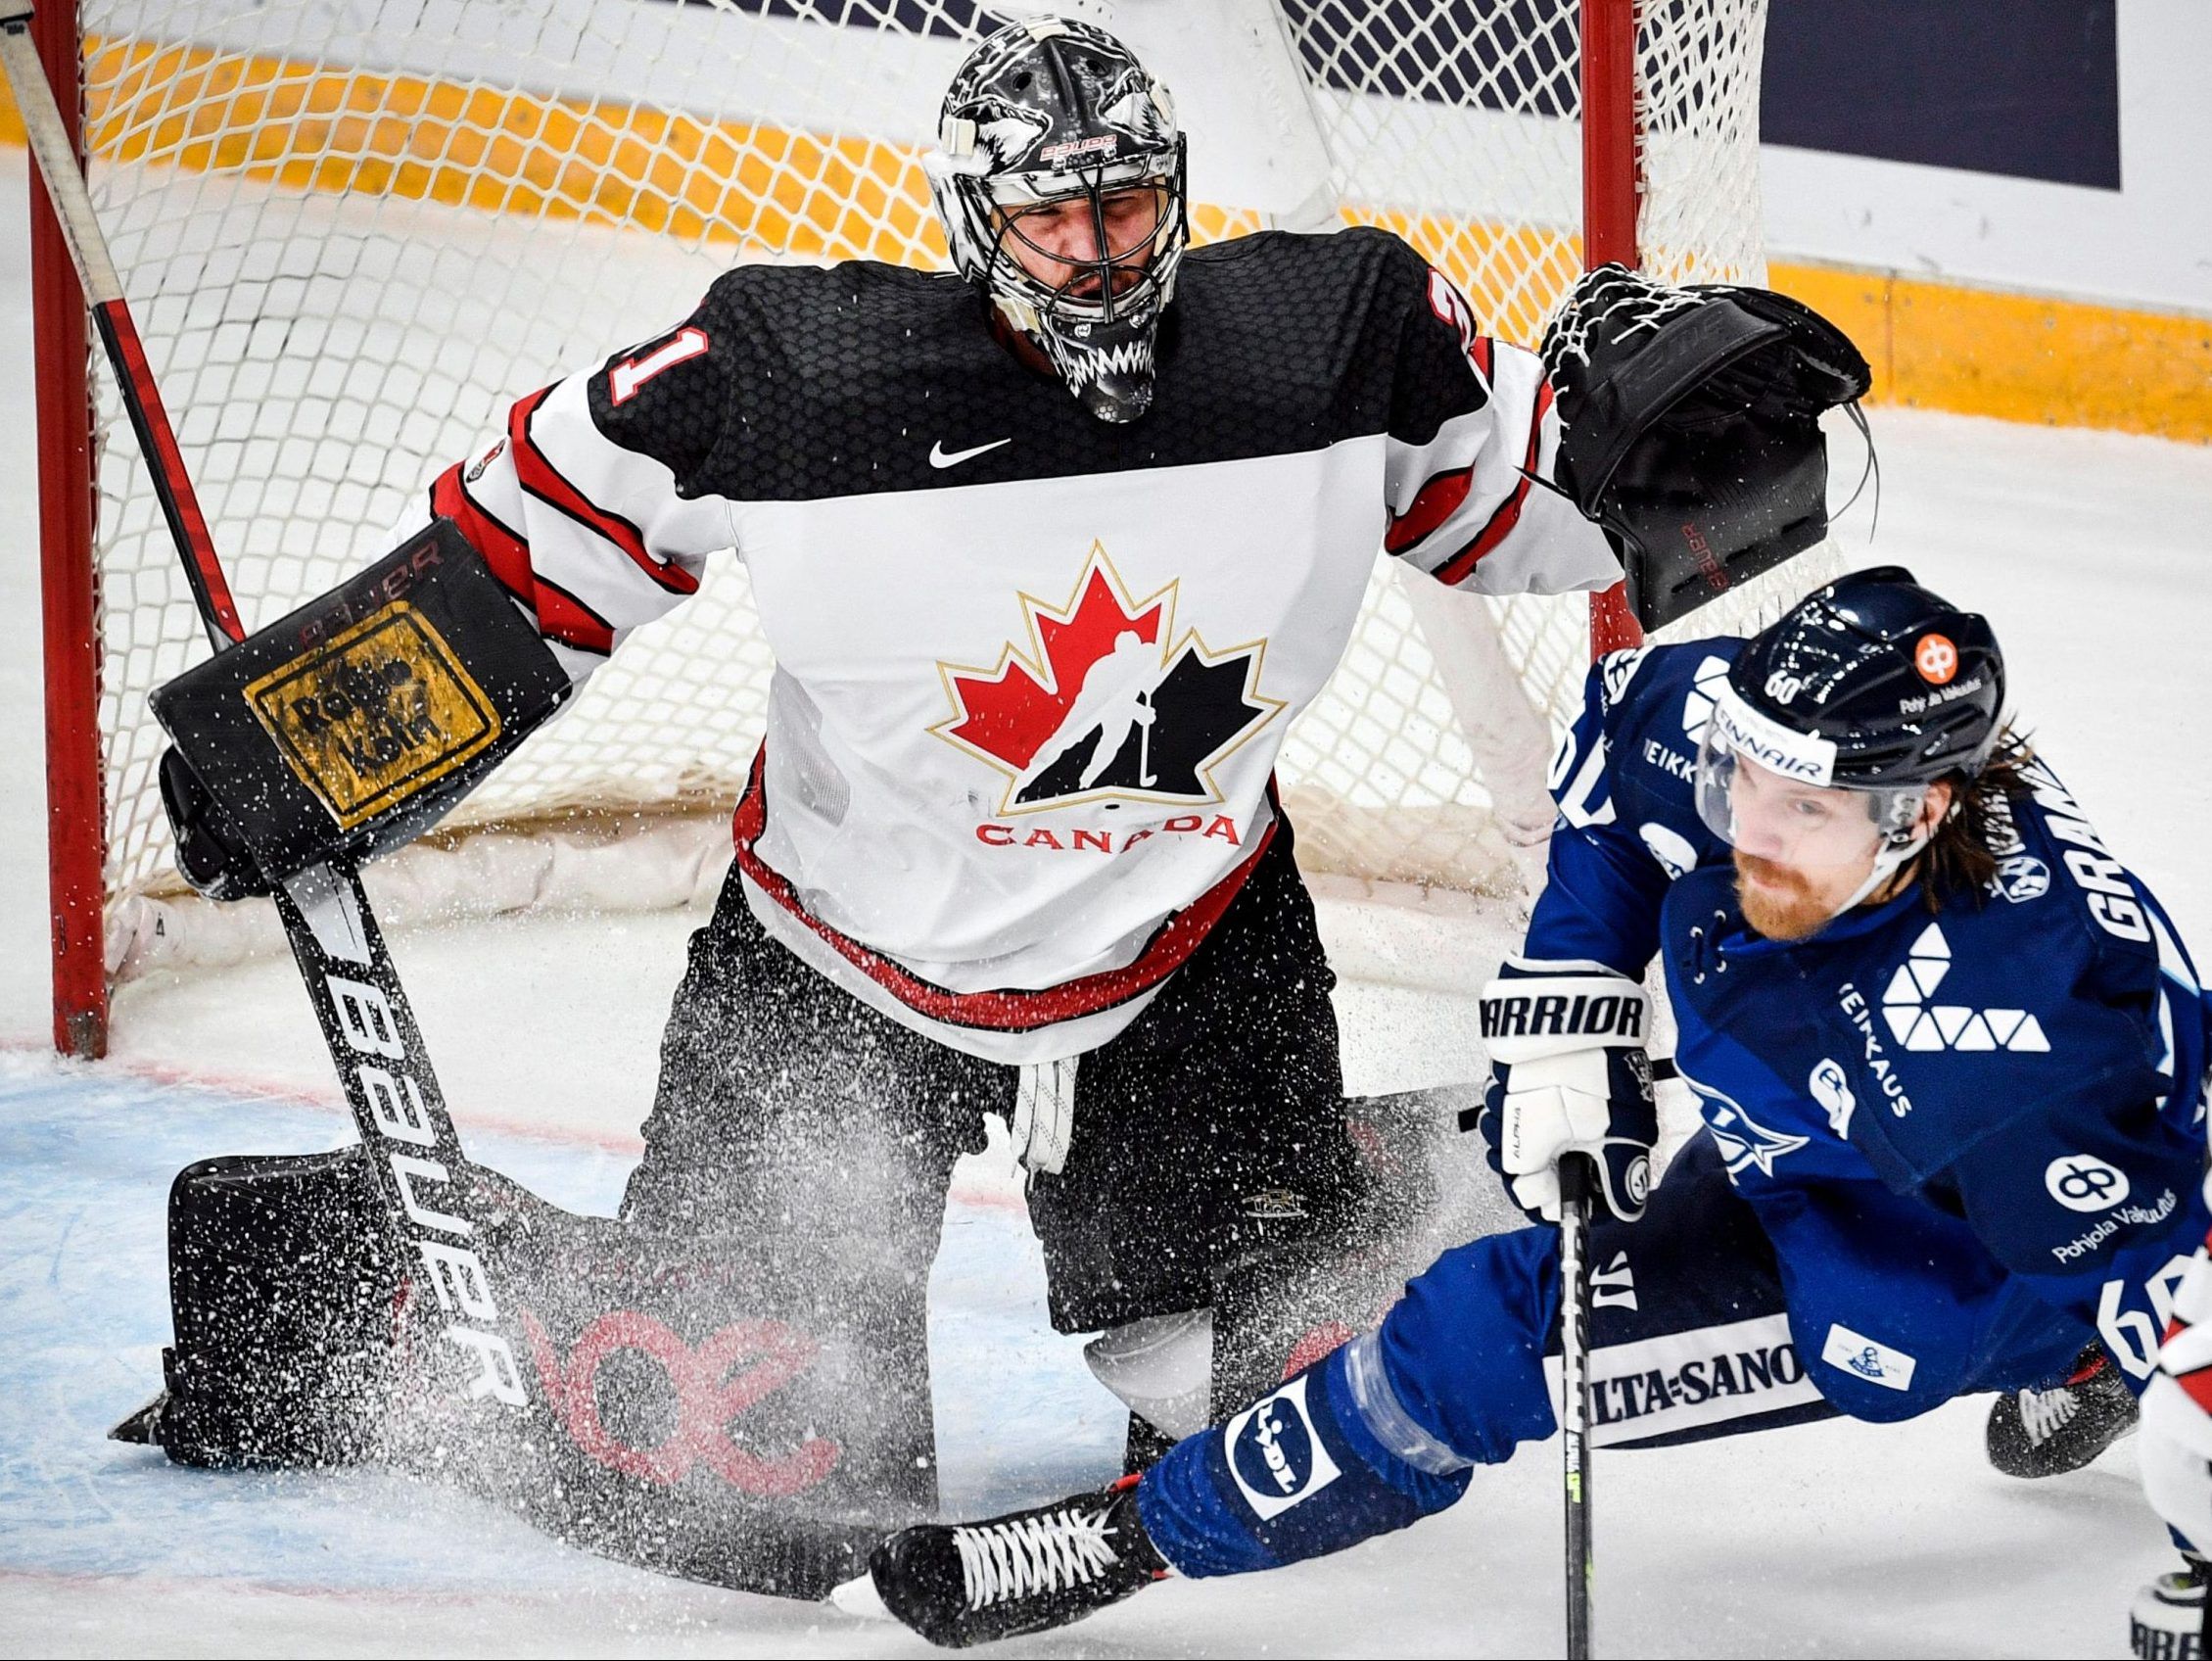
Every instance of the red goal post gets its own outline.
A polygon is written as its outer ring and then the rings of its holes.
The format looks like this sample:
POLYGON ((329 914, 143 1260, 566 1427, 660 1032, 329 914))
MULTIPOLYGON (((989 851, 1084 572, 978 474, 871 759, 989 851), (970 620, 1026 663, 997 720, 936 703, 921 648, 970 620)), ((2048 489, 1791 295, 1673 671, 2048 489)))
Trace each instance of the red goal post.
MULTIPOLYGON (((1580 0, 1582 28, 1582 192, 1585 264, 1618 263, 1633 267, 1639 265, 1637 123, 1635 111, 1637 0, 1580 0)), ((1590 613, 1591 656, 1641 643, 1642 632, 1627 602, 1624 585, 1592 596, 1590 613)))
MULTIPOLYGON (((988 19, 970 0, 542 0, 524 42, 498 0, 393 0, 351 7, 336 40, 326 9, 268 0, 244 24, 212 0, 43 0, 33 30, 67 118, 84 116, 94 196, 250 622, 264 622, 372 555, 399 500, 463 449, 493 406, 658 320, 615 311, 528 325, 519 346, 474 319, 469 289, 488 286, 514 311, 533 302, 515 267, 545 262, 610 309, 666 262, 668 294, 729 258, 942 260, 915 166, 946 70, 988 19)), ((1756 122, 1763 0, 1066 0, 1125 32, 1173 84, 1192 131, 1199 234, 1364 220, 1397 228, 1455 278, 1497 331, 1528 344, 1582 261, 1645 261, 1666 277, 1759 279, 1756 122)), ((37 186, 32 186, 56 1047, 100 1055, 113 981, 216 921, 177 889, 151 783, 158 745, 143 695, 202 647, 169 620, 180 594, 144 521, 142 469, 93 370, 73 276, 37 186)), ((1343 671, 1292 736, 1283 770, 1305 859, 1331 880, 1444 894, 1508 891, 1514 834, 1541 834, 1543 743, 1591 652, 1634 639, 1624 606, 1475 601, 1379 578, 1343 671)), ((725 606, 630 643, 583 699, 463 811, 476 824, 507 831, 579 813, 640 775, 651 783, 629 816, 714 810, 755 711, 764 664, 739 576, 725 606), (716 752, 636 761, 635 734, 648 725, 714 736, 716 752), (721 703, 655 666, 744 657, 721 703), (625 721, 623 702, 679 696, 667 719, 625 721)), ((404 876, 406 854, 370 875, 404 876)))
MULTIPOLYGON (((45 725, 48 865, 53 969, 53 1039, 58 1052, 91 1059, 106 1053, 109 984, 104 960, 106 820, 100 707, 101 652, 94 546, 96 498, 92 465, 96 421, 91 397, 87 310, 58 218, 34 168, 29 185, 45 725)), ((81 147, 77 27, 73 0, 45 0, 32 18, 32 35, 73 145, 81 147)))

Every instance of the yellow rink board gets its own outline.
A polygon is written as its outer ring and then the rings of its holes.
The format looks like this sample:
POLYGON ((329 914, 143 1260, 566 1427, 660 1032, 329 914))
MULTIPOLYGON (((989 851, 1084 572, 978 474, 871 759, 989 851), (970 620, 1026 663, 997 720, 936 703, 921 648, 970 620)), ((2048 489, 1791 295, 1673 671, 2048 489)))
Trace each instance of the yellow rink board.
POLYGON ((2212 318, 2194 314, 2128 309, 2058 298, 1942 283, 1891 273, 1771 261, 1768 281, 1829 316, 1859 344, 1874 368, 1876 401, 2037 423, 2102 428, 2202 443, 2212 442, 2212 318))
MULTIPOLYGON (((575 217, 718 244, 764 246, 797 256, 942 263, 944 247, 911 148, 854 136, 813 134, 630 105, 460 85, 387 71, 325 68, 196 47, 94 44, 86 59, 88 147, 103 159, 229 171, 291 188, 384 194, 530 216, 575 217)), ((2127 308, 1853 268, 1775 261, 1769 280, 1831 317, 1859 343, 1875 369, 1873 400, 2038 423, 2104 428, 2212 443, 2212 316, 2127 308)), ((1555 267, 1534 288, 1549 297, 1572 267, 1570 241, 1521 228, 1351 209, 1346 217, 1392 226, 1478 289, 1482 269, 1522 260, 1555 267)), ((1256 228, 1258 215, 1214 204, 1193 207, 1194 234, 1207 241, 1256 228)), ((0 142, 23 143, 20 119, 0 86, 0 142)), ((1502 333, 1529 338, 1536 318, 1493 318, 1502 333)))

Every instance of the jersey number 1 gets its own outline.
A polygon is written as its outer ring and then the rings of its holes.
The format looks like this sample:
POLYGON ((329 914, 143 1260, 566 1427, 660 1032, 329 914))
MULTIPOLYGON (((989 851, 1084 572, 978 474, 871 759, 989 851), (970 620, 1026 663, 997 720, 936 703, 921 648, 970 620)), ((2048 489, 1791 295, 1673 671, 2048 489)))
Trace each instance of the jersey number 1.
POLYGON ((687 326, 649 354, 624 359, 612 366, 609 376, 611 403, 619 405, 635 396, 646 382, 677 364, 707 353, 710 342, 702 329, 687 326))

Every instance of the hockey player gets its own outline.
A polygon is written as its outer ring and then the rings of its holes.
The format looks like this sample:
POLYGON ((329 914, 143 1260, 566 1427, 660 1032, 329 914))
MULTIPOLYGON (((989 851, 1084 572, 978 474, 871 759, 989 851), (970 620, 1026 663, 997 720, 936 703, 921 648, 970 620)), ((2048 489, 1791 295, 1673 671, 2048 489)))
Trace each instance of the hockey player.
MULTIPOLYGON (((1537 356, 1478 336, 1464 300, 1400 240, 1366 230, 1189 249, 1184 144, 1167 92, 1117 40, 1081 22, 1010 25, 979 44, 950 86, 928 173, 959 271, 941 276, 870 262, 733 268, 681 324, 516 403, 499 437, 430 484, 423 508, 465 534, 574 681, 697 588, 708 555, 735 547, 777 660, 764 743, 735 820, 736 859, 712 921, 693 938, 624 1217, 641 1230, 791 1265, 807 1294, 777 1315, 815 1339, 848 1325, 889 1360, 849 1396, 876 1398, 865 1439, 913 1475, 887 1517, 928 1512, 934 1486, 922 1300, 953 1163, 983 1146, 985 1114, 1013 1116, 1059 1328, 1098 1333, 1102 1376, 1147 1379, 1132 1405, 1187 1433, 1210 1412, 1215 1285, 1358 1210, 1364 1175, 1346 1134, 1329 972, 1270 777, 1283 737, 1343 650, 1379 546, 1440 581, 1491 593, 1600 587, 1621 574, 1604 535, 1548 487, 1560 427, 1537 356)), ((210 804, 171 767, 183 869, 219 893, 263 887, 210 804)), ((652 1410, 627 1429, 614 1442, 650 1448, 652 1410)))
MULTIPOLYGON (((1097 1333, 1095 1360, 1139 1416, 1180 1435, 1274 1384, 1303 1324, 1255 1294, 1289 1255, 1351 1236, 1368 1190, 1345 1128, 1331 978, 1270 776, 1283 737, 1344 649, 1378 546, 1439 581, 1485 593, 1590 589, 1621 574, 1589 491, 1556 490, 1562 428, 1538 356, 1482 337, 1464 299, 1402 241, 1372 229, 1189 248, 1184 145, 1167 93, 1116 40, 1083 24, 1012 24, 981 42, 952 82, 928 174, 959 270, 939 276, 869 262, 732 269, 682 323, 516 403, 499 437, 433 481, 423 503, 439 537, 458 536, 530 618, 564 688, 696 588, 709 554, 736 549, 777 659, 764 742, 735 817, 736 862, 675 998, 645 1147, 622 1210, 661 1303, 602 1313, 600 1280, 554 1262, 533 1271, 566 1314, 528 1307, 528 1351, 567 1439, 629 1478, 736 1470, 772 1511, 822 1505, 876 1521, 928 1513, 935 1494, 922 1300, 954 1162, 983 1145, 986 1114, 1011 1116, 1060 1330, 1097 1333), (670 1406, 632 1351, 659 1365, 682 1399, 670 1406), (724 1375, 766 1345, 775 1368, 724 1375)), ((229 822, 255 800, 216 801, 189 766, 164 766, 184 871, 218 895, 267 886, 229 822)), ((182 1353, 181 1333, 216 1328, 180 1308, 169 1424, 269 1420, 253 1367, 182 1353)), ((1760 435, 1762 464, 1786 453, 1819 511, 1817 423, 1782 397, 1789 432, 1760 435)), ((1740 531, 1767 505, 1703 422, 1699 442, 1740 531)), ((1587 400, 1579 435, 1627 451, 1629 403, 1587 400)), ((368 1347, 394 1297, 366 1276, 350 1326, 368 1347)), ((1836 336, 1834 387, 1828 404, 1863 390, 1863 362, 1836 336)), ((1790 332, 1738 314, 1740 348, 1790 332)), ((258 1284, 231 1264, 179 1288, 258 1284)), ((177 1238, 234 1238, 186 1217, 177 1238)), ((1805 546, 1804 518, 1769 552, 1805 546)))
MULTIPOLYGON (((1483 1112, 1492 1161, 1531 1218, 1557 1220, 1561 1157, 1585 1155, 1600 1174, 1590 1364, 1595 1442, 1650 1447, 1841 1414, 1878 1422, 1909 1418, 1956 1396, 2050 1379, 2098 1339, 2139 1391, 2151 1376, 2173 1281, 2201 1237, 2206 1009, 2190 963, 2154 899, 2107 851, 2054 774, 2002 725, 2003 664, 1988 625, 1887 567, 1839 579, 1752 641, 1704 641, 1606 656, 1552 775, 1561 819, 1525 946, 1483 993, 1481 1018, 1495 1070, 1483 1112), (1679 1029, 1678 1069, 1697 1094, 1703 1124, 1650 1188, 1654 1121, 1641 980, 1661 955, 1679 1029)), ((1136 1590, 1157 1575, 1244 1573, 1334 1550, 1451 1504, 1482 1465, 1554 1430, 1542 1359, 1556 1345, 1559 1238, 1538 1226, 1453 1249, 1413 1282, 1383 1322, 1221 1427, 1183 1441, 1142 1479, 995 1523, 909 1529, 874 1553, 872 1585, 892 1609, 935 1641, 957 1645, 1058 1624, 1136 1590)))

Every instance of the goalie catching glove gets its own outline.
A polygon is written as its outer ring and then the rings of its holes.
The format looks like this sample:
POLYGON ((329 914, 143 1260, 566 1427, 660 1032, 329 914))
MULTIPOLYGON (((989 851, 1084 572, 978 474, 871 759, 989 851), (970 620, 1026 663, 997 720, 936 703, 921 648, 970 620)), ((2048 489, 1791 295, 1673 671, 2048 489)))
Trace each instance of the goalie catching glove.
POLYGON ((1650 1064, 1644 1048, 1649 1004, 1642 986, 1597 964, 1508 961, 1480 997, 1481 1029, 1494 1071, 1475 1122, 1486 1137, 1488 1161, 1506 1182, 1516 1204, 1534 1220, 1555 1223, 1561 1218, 1558 1162, 1570 1153, 1586 1156, 1598 1170, 1600 1211, 1629 1222, 1641 1216, 1648 1197, 1657 1127, 1650 1064))
POLYGON ((1564 428, 1555 475, 1564 494, 1609 533, 1623 560, 1629 603, 1645 630, 1662 627, 1818 542, 1826 534, 1826 451, 1818 417, 1829 407, 1855 403, 1871 385, 1868 363, 1843 333, 1799 301, 1764 289, 1720 285, 1671 286, 1610 263, 1582 276, 1547 326, 1540 350, 1564 428))

